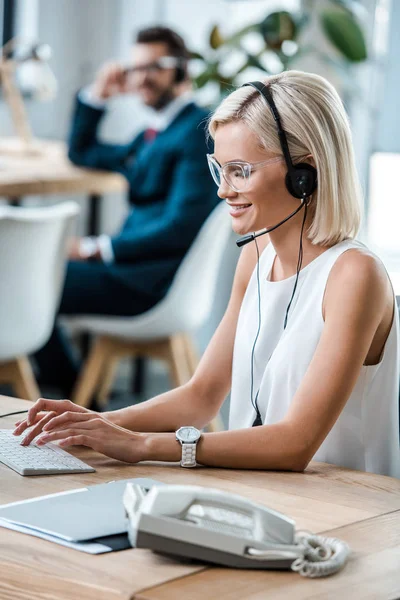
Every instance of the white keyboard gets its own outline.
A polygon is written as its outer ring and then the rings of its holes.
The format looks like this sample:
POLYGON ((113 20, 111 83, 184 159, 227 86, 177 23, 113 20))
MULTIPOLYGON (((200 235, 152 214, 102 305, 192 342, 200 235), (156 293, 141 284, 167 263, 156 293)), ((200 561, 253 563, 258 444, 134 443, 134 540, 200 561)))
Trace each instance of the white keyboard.
POLYGON ((94 472, 96 470, 70 454, 55 444, 49 443, 44 446, 39 447, 32 443, 28 446, 21 446, 20 443, 25 436, 14 436, 11 429, 0 429, 0 461, 21 475, 25 476, 32 475, 43 475, 94 472))

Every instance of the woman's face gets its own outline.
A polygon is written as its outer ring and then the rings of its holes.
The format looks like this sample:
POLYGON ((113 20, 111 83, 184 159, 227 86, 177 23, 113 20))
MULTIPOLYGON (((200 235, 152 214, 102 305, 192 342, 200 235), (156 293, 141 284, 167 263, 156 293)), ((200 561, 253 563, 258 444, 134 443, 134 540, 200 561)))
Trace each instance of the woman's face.
MULTIPOLYGON (((245 192, 236 192, 222 179, 218 192, 219 197, 226 200, 230 207, 230 212, 233 222, 233 230, 240 235, 274 225, 283 219, 298 206, 299 201, 290 195, 285 186, 286 165, 283 160, 252 171, 245 192)), ((251 163, 265 161, 277 155, 260 148, 257 136, 243 123, 238 120, 230 123, 218 126, 215 137, 214 156, 220 165, 234 161, 245 161, 251 163)))

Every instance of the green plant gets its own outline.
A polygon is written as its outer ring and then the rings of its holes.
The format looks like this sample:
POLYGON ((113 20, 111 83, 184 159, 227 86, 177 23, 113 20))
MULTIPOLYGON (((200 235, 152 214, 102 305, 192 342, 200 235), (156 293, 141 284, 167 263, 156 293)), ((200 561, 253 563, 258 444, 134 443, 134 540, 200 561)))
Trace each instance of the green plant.
POLYGON ((349 65, 367 60, 367 53, 365 37, 359 22, 359 13, 364 10, 360 2, 356 0, 326 0, 322 2, 314 0, 305 0, 303 10, 298 13, 290 13, 286 11, 279 11, 268 14, 261 22, 249 25, 228 37, 223 36, 218 25, 214 25, 209 35, 209 50, 206 54, 192 53, 192 57, 202 62, 202 70, 194 80, 197 88, 202 88, 211 82, 217 85, 221 97, 231 86, 239 84, 240 75, 250 67, 255 67, 267 74, 292 68, 295 62, 302 56, 312 53, 316 54, 343 73, 347 73, 349 65), (329 43, 337 52, 327 53, 311 43, 304 41, 303 31, 310 22, 313 13, 319 21, 322 31, 329 43), (224 65, 234 49, 242 55, 242 64, 227 75, 224 65), (249 34, 256 34, 261 42, 261 49, 255 53, 249 52, 243 43, 249 34), (266 65, 273 55, 275 68, 271 69, 266 65))

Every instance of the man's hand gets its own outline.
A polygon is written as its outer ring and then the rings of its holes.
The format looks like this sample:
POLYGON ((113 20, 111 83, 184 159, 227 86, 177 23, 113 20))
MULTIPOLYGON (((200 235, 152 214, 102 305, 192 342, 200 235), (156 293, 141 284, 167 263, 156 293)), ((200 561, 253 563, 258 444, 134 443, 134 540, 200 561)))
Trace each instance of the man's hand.
POLYGON ((81 238, 73 238, 70 240, 68 256, 70 260, 84 260, 80 252, 81 242, 81 238))
POLYGON ((126 93, 128 92, 127 85, 127 80, 124 67, 121 64, 113 62, 107 62, 100 70, 97 75, 93 88, 93 92, 96 97, 101 100, 105 100, 113 96, 126 93))
POLYGON ((99 246, 96 238, 87 237, 85 238, 72 238, 70 241, 69 253, 68 255, 70 260, 81 261, 92 259, 101 260, 101 254, 99 246))

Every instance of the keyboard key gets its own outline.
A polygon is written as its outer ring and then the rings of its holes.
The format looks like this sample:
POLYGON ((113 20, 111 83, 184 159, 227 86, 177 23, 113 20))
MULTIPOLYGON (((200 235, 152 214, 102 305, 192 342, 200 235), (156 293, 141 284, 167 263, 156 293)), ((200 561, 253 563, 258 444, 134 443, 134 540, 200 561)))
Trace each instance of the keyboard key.
POLYGON ((33 443, 29 446, 21 446, 20 442, 22 438, 13 435, 11 430, 6 429, 4 430, 0 429, 0 462, 1 462, 21 475, 30 475, 80 473, 95 472, 93 468, 56 445, 52 443, 39 447, 33 443))

